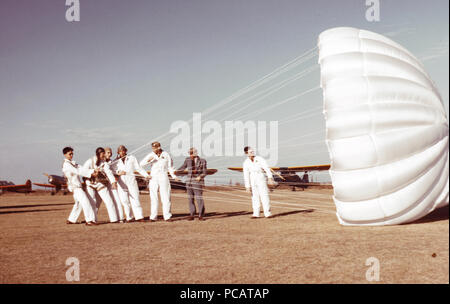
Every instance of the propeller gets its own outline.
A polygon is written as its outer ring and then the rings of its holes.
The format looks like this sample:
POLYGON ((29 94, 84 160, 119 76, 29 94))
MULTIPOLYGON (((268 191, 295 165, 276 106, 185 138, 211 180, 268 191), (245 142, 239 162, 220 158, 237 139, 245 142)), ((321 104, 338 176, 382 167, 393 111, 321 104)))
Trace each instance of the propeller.
POLYGON ((42 173, 48 178, 48 182, 51 183, 52 183, 53 179, 52 176, 46 173, 42 173))

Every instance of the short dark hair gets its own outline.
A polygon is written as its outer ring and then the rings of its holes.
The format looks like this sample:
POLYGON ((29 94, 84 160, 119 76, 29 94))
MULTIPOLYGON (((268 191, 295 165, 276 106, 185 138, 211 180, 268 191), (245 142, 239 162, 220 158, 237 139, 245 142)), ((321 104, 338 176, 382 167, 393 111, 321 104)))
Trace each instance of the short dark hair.
POLYGON ((69 152, 73 151, 73 148, 69 147, 65 147, 62 151, 64 155, 69 152))
POLYGON ((123 145, 120 145, 117 150, 118 151, 122 151, 120 150, 127 152, 127 148, 123 145))
POLYGON ((248 146, 247 145, 244 149, 244 153, 247 154, 249 149, 251 148, 248 146))

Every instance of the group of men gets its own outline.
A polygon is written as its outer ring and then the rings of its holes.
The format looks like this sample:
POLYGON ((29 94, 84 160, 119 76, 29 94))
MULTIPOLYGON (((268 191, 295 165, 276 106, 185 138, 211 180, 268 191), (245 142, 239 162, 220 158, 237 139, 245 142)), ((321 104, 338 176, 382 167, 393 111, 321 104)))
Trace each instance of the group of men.
MULTIPOLYGON (((162 149, 159 142, 152 142, 152 151, 139 162, 133 155, 127 155, 127 148, 122 145, 117 148, 117 157, 113 161, 111 148, 97 148, 94 156, 86 161, 82 167, 73 160, 73 150, 70 146, 63 149, 64 159, 62 171, 67 179, 68 190, 73 193, 75 204, 66 222, 68 224, 75 224, 83 211, 86 225, 90 226, 97 225, 97 219, 98 211, 102 201, 105 203, 109 218, 111 223, 140 222, 145 222, 143 211, 139 197, 139 190, 136 176, 137 172, 149 182, 149 188, 151 207, 149 220, 153 222, 157 220, 159 202, 158 193, 161 199, 164 222, 172 222, 170 193, 171 189, 169 175, 176 181, 180 181, 176 174, 170 154, 162 149), (143 167, 147 165, 151 166, 150 175, 143 167)), ((273 182, 271 171, 262 157, 256 156, 254 150, 246 146, 244 150, 248 157, 244 162, 243 169, 246 190, 252 193, 253 218, 259 218, 261 201, 264 213, 267 218, 271 217, 269 197, 267 183, 264 173, 267 174, 269 184, 273 182)), ((186 186, 190 215, 187 220, 194 220, 196 213, 196 201, 198 206, 198 220, 205 220, 205 209, 203 197, 204 179, 207 175, 207 163, 205 159, 199 157, 196 148, 189 148, 189 155, 178 171, 187 170, 186 186)))

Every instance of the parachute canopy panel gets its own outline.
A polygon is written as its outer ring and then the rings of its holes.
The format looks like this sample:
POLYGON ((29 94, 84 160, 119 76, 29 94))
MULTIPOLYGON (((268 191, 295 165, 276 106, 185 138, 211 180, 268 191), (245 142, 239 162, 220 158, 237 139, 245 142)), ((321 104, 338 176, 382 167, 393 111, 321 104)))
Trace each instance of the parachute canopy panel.
POLYGON ((330 173, 334 189, 334 198, 340 223, 344 225, 386 225, 406 223, 419 219, 437 208, 448 204, 449 186, 448 122, 441 96, 421 63, 406 49, 382 35, 353 28, 335 28, 323 32, 318 38, 319 58, 327 134, 327 144, 331 160, 330 173))

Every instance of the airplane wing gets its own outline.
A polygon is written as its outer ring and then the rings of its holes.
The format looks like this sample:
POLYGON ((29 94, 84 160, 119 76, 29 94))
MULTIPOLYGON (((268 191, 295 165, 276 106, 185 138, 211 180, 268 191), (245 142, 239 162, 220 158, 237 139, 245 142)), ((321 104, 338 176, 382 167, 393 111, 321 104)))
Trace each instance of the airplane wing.
POLYGON ((42 187, 49 187, 54 188, 57 186, 50 184, 45 184, 37 183, 33 183, 34 185, 42 187))
POLYGON ((5 186, 0 186, 0 189, 11 189, 24 187, 26 185, 3 185, 5 186))
MULTIPOLYGON (((330 165, 314 165, 312 166, 303 166, 283 167, 271 167, 270 169, 273 171, 288 171, 292 172, 311 171, 323 171, 328 170, 330 169, 330 165)), ((228 169, 230 170, 242 172, 244 168, 240 167, 229 167, 228 169)))
MULTIPOLYGON (((182 171, 175 171, 175 175, 179 176, 183 176, 188 174, 188 170, 184 170, 182 171)), ((212 175, 214 174, 219 170, 215 169, 207 169, 207 175, 212 175)), ((137 172, 134 172, 136 176, 141 177, 141 174, 137 172)), ((151 174, 151 171, 147 171, 148 174, 151 174)))
MULTIPOLYGON (((182 171, 175 171, 175 174, 181 176, 187 175, 188 174, 188 170, 184 170, 182 171)), ((207 169, 207 175, 212 175, 214 174, 219 170, 215 169, 207 169)))
POLYGON ((273 167, 270 169, 277 171, 281 171, 279 170, 286 171, 294 172, 309 171, 325 171, 330 169, 330 165, 328 164, 326 165, 318 165, 306 166, 302 166, 282 167, 273 167))
POLYGON ((27 180, 25 184, 19 185, 6 185, 0 186, 0 189, 2 189, 16 191, 21 192, 19 191, 31 192, 31 181, 29 180, 27 180))

